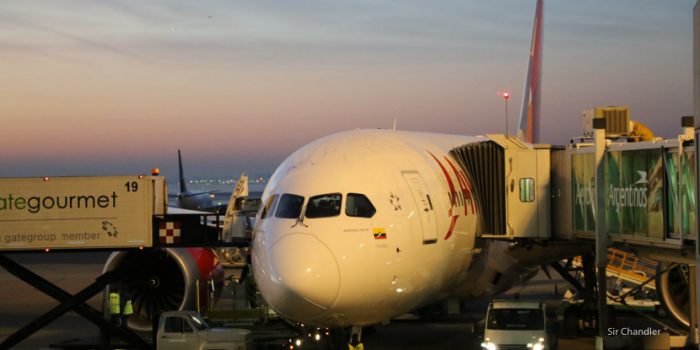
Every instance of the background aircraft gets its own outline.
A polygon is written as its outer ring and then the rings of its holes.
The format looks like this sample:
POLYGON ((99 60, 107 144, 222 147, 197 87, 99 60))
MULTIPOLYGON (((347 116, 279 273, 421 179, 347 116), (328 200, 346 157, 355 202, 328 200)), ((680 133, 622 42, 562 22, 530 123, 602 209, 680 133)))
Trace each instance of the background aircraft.
MULTIPOLYGON (((186 181, 184 176, 181 152, 182 151, 178 150, 179 182, 179 192, 176 197, 177 201, 177 207, 184 209, 214 212, 221 210, 222 205, 214 203, 215 193, 204 191, 199 191, 197 192, 188 190, 186 181)), ((225 203, 224 206, 224 210, 225 210, 225 203)))

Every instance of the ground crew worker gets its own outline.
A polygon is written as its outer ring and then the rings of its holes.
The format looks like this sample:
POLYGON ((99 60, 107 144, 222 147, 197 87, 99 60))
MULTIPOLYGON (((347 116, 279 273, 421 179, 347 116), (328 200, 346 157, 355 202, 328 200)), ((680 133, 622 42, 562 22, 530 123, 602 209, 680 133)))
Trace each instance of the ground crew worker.
POLYGON ((111 291, 109 294, 109 300, 111 319, 114 324, 120 325, 121 317, 121 310, 120 297, 119 293, 115 291, 111 291))
POLYGON ((132 301, 128 294, 124 296, 126 300, 123 310, 122 317, 122 324, 123 326, 127 326, 127 320, 129 316, 133 314, 133 310, 132 301))
POLYGON ((364 350, 364 345, 360 342, 359 337, 357 333, 353 333, 350 341, 348 344, 348 350, 364 350))

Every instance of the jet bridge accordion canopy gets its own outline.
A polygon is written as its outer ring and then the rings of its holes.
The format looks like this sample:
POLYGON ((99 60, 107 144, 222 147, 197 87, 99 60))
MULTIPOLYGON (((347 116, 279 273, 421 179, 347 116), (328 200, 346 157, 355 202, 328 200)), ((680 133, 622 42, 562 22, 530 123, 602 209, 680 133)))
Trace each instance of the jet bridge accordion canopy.
POLYGON ((477 200, 480 216, 480 236, 484 238, 531 238, 544 239, 549 238, 551 229, 550 206, 550 147, 543 145, 528 145, 505 135, 488 135, 483 142, 467 144, 456 148, 450 152, 468 176, 477 200))
POLYGON ((487 234, 505 234, 505 194, 504 149, 492 141, 486 141, 462 146, 454 149, 450 153, 458 162, 469 178, 481 213, 481 232, 487 234))

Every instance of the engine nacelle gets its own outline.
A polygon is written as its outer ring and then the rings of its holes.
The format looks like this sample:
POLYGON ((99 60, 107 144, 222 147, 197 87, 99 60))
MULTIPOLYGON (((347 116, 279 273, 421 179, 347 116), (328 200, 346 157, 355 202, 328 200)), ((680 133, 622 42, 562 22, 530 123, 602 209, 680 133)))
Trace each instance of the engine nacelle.
POLYGON ((152 327, 152 316, 163 311, 178 310, 194 310, 197 305, 197 294, 200 298, 199 304, 202 309, 206 309, 210 300, 215 303, 221 293, 224 277, 223 268, 213 250, 206 248, 168 248, 160 249, 117 252, 110 255, 103 269, 103 273, 123 268, 126 272, 120 281, 107 287, 104 295, 107 296, 111 290, 117 290, 132 300, 134 314, 128 318, 128 327, 137 331, 150 331, 152 327), (213 287, 213 299, 209 297, 213 287), (215 282, 212 287, 210 281, 215 282), (198 294, 197 285, 200 289, 198 294))
POLYGON ((690 323, 690 308, 689 285, 689 271, 687 265, 681 264, 660 275, 657 274, 667 268, 668 263, 659 262, 657 270, 656 288, 658 298, 662 306, 671 319, 688 330, 690 323))

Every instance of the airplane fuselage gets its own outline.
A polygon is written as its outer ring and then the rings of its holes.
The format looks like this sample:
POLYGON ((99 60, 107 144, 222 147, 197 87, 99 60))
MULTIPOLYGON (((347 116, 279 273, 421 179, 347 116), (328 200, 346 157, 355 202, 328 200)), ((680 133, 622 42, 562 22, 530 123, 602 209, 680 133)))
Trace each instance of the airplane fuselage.
MULTIPOLYGON (((490 295, 496 290, 487 280, 495 271, 485 263, 473 264, 475 259, 487 260, 489 251, 497 251, 496 246, 476 247, 480 210, 472 192, 473 184, 449 153, 451 149, 469 143, 486 141, 484 137, 476 137, 384 130, 356 130, 335 134, 315 141, 298 150, 282 163, 271 178, 262 197, 263 208, 258 214, 253 243, 253 270, 261 293, 272 308, 292 320, 326 326, 366 325, 387 321, 393 317, 448 296, 471 297, 490 295)), ((506 271, 510 261, 498 269, 506 271)))

